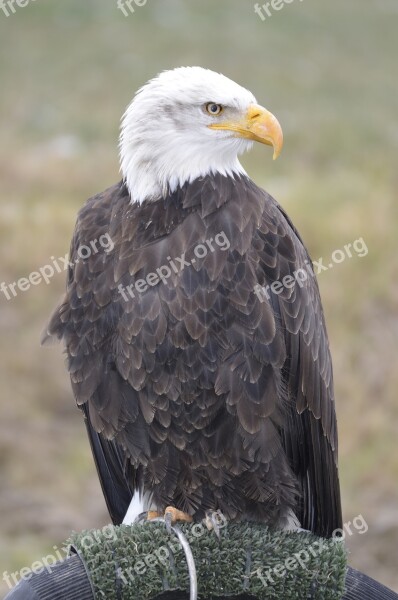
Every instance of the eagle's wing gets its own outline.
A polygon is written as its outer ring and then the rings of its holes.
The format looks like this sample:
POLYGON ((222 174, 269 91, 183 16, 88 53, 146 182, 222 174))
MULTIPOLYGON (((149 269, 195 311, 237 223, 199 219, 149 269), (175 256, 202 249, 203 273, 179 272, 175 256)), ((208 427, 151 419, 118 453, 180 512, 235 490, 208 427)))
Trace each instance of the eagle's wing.
MULTIPOLYGON (((171 201, 157 212, 160 203, 149 203, 143 208, 132 205, 125 184, 120 183, 89 199, 79 213, 71 245, 65 297, 50 319, 43 341, 56 337, 64 342, 71 381, 77 404, 84 413, 88 435, 106 502, 113 521, 119 524, 123 519, 134 493, 143 491, 142 465, 147 466, 147 483, 165 481, 165 493, 176 486, 178 457, 174 456, 172 447, 161 450, 167 431, 175 445, 181 447, 182 441, 170 426, 171 417, 166 396, 162 394, 170 379, 167 371, 168 355, 176 349, 166 337, 167 328, 166 301, 159 301, 159 287, 167 297, 166 285, 149 288, 145 294, 130 295, 126 290, 121 294, 119 284, 125 290, 143 271, 154 272, 157 267, 167 264, 168 246, 168 233, 172 232, 176 243, 172 257, 180 257, 197 233, 197 228, 186 228, 188 239, 175 228, 192 210, 181 210, 181 203, 171 201), (149 373, 153 387, 148 391, 144 382, 149 373), (144 245, 148 238, 157 243, 144 245), (158 353, 158 365, 155 360, 155 349, 158 353), (152 423, 150 438, 147 430, 152 423), (154 400, 157 404, 155 417, 154 400)), ((177 390, 167 388, 169 395, 177 396, 177 390)))
POLYGON ((283 370, 283 374, 288 394, 287 418, 283 430, 283 443, 292 468, 299 479, 302 497, 298 516, 303 527, 316 532, 320 535, 329 536, 336 529, 342 527, 342 521, 337 460, 337 430, 334 397, 332 365, 327 334, 318 286, 310 258, 297 231, 284 211, 271 197, 267 196, 259 233, 264 245, 260 255, 265 287, 279 281, 283 285, 266 289, 275 314, 284 331, 287 357, 283 370))
POLYGON ((122 523, 134 494, 134 478, 135 474, 130 462, 127 461, 120 448, 114 440, 109 440, 94 430, 89 418, 87 405, 83 405, 82 409, 85 415, 85 422, 92 452, 96 466, 103 493, 112 522, 116 525, 122 523))
POLYGON ((136 405, 132 390, 113 367, 110 343, 117 318, 117 307, 108 297, 114 286, 111 247, 107 244, 112 240, 109 236, 109 218, 113 207, 123 200, 123 187, 119 184, 88 200, 79 214, 70 248, 68 273, 65 298, 53 313, 42 341, 46 343, 52 336, 61 339, 65 342, 68 366, 77 403, 83 412, 88 435, 99 478, 110 515, 115 525, 122 522, 134 493, 135 483, 135 472, 125 453, 112 437, 113 432, 122 428, 127 421, 134 418, 131 412, 136 405), (95 406, 100 407, 105 417, 101 422, 96 418, 95 406), (108 416, 108 437, 103 435, 108 416))

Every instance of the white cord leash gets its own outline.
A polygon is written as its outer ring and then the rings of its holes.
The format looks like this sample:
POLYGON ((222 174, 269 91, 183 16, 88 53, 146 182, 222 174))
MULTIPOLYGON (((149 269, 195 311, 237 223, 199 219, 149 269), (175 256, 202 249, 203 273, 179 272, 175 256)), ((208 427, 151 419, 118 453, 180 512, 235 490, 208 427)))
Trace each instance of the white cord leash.
POLYGON ((196 567, 190 545, 185 535, 182 531, 178 526, 171 526, 171 528, 177 536, 184 551, 188 568, 189 573, 190 587, 190 600, 197 600, 198 591, 196 567))
POLYGON ((176 525, 172 525, 168 520, 163 517, 158 517, 144 521, 143 517, 147 513, 142 513, 137 517, 136 522, 154 523, 159 522, 165 523, 167 529, 169 533, 174 532, 179 541, 184 552, 188 568, 190 585, 190 600, 197 600, 198 594, 197 575, 195 562, 188 539, 180 528, 176 525))

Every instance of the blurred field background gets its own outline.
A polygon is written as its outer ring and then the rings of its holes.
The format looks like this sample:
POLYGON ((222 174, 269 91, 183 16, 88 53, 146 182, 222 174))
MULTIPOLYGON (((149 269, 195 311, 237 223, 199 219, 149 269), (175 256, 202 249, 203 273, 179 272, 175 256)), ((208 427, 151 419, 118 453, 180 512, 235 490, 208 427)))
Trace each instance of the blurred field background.
MULTIPOLYGON (((126 18, 117 8, 116 0, 34 0, 8 17, 0 10, 0 106, 1 134, 0 157, 0 282, 12 283, 67 253, 77 211, 85 199, 119 179, 117 149, 119 119, 137 87, 162 69, 197 64, 219 70, 252 90, 261 103, 278 115, 286 135, 282 157, 274 164, 269 149, 259 146, 243 161, 251 176, 281 202, 300 231, 314 259, 323 256, 327 264, 332 251, 363 236, 370 253, 364 258, 353 257, 319 276, 333 354, 340 437, 340 463, 345 521, 361 514, 369 526, 368 533, 348 538, 351 564, 398 591, 398 197, 398 98, 397 40, 398 4, 396 0, 293 1, 264 22, 254 13, 254 3, 243 0, 203 0, 197 3, 178 0, 150 0, 126 18)), ((92 460, 81 415, 75 406, 60 347, 40 348, 39 337, 48 317, 64 290, 64 272, 8 301, 0 292, 0 360, 1 382, 0 432, 0 573, 20 570, 60 546, 71 530, 103 526, 109 521, 92 460)), ((0 592, 9 589, 0 581, 0 592)))

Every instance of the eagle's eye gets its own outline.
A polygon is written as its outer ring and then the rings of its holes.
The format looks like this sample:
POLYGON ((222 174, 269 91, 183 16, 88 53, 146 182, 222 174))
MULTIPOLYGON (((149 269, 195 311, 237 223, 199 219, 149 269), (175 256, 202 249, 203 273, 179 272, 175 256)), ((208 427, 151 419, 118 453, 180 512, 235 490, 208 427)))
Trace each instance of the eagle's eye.
POLYGON ((223 110, 223 109, 222 105, 211 102, 206 105, 206 110, 210 115, 215 116, 219 115, 223 110))

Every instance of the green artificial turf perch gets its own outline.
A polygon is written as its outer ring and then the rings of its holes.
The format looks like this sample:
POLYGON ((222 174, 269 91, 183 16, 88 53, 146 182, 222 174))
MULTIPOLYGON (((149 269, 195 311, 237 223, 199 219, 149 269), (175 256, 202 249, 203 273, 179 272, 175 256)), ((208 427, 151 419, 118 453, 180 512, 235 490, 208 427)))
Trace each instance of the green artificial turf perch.
MULTIPOLYGON (((220 540, 202 524, 184 525, 180 527, 189 541, 196 565, 199 597, 207 598, 213 596, 227 597, 245 593, 260 599, 302 600, 308 598, 316 600, 339 600, 343 597, 346 572, 346 551, 343 543, 335 539, 322 539, 308 532, 286 532, 271 530, 266 525, 242 523, 226 525, 221 531, 220 540)), ((168 590, 189 591, 189 576, 186 559, 179 541, 174 535, 168 534, 163 523, 145 523, 131 526, 108 526, 101 530, 86 531, 73 535, 69 541, 73 551, 79 553, 85 564, 92 583, 95 598, 131 600, 149 600, 168 590)))

